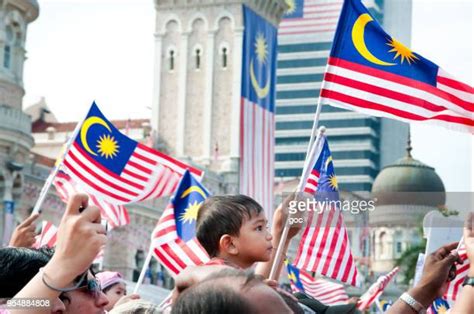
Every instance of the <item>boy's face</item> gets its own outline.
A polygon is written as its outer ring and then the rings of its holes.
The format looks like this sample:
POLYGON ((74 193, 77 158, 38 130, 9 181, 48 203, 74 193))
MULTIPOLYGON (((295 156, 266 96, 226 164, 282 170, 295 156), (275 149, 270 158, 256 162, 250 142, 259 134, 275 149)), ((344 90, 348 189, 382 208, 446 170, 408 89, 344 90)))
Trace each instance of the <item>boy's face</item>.
POLYGON ((257 215, 253 215, 250 219, 245 219, 239 231, 239 236, 234 239, 234 243, 238 249, 238 256, 241 261, 251 264, 258 261, 269 261, 273 250, 271 233, 267 230, 267 221, 263 211, 257 215))

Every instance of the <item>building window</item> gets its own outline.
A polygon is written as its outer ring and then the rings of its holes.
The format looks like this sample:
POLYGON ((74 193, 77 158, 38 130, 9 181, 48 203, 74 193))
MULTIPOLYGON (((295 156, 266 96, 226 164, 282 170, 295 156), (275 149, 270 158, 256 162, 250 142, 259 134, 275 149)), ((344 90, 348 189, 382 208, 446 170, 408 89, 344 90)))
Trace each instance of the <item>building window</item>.
POLYGON ((402 244, 401 242, 397 242, 396 245, 396 252, 397 254, 401 254, 402 252, 402 244))
POLYGON ((199 48, 195 49, 195 66, 196 70, 199 70, 201 65, 201 50, 202 49, 199 48))
POLYGON ((174 50, 170 50, 169 53, 169 70, 172 71, 174 70, 175 62, 175 52, 174 50))
POLYGON ((6 68, 10 68, 11 60, 11 46, 9 45, 5 45, 4 50, 4 62, 3 66, 6 68))
POLYGON ((222 68, 225 69, 227 68, 227 49, 228 48, 224 47, 222 49, 222 68))

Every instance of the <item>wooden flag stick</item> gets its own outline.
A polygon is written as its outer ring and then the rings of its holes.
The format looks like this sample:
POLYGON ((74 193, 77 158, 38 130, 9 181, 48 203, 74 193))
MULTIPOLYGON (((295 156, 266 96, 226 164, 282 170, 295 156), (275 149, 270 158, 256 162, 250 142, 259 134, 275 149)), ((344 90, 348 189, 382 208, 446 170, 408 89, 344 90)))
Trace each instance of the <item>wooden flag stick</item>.
MULTIPOLYGON (((316 151, 320 141, 322 135, 325 131, 325 127, 321 127, 310 151, 310 154, 307 156, 305 164, 302 175, 300 179, 298 187, 296 193, 303 191, 305 183, 311 171, 311 165, 313 165, 315 161, 316 155, 316 151)), ((282 261, 283 256, 282 252, 287 239, 290 226, 289 221, 289 217, 287 217, 283 231, 280 239, 270 273, 269 279, 278 280, 278 276, 277 272, 282 261)))
POLYGON ((71 146, 78 134, 83 123, 83 120, 80 120, 76 126, 71 136, 67 142, 64 150, 60 157, 55 164, 55 166, 50 174, 47 179, 41 190, 40 194, 31 214, 32 215, 40 212, 40 209, 49 190, 53 182, 53 181, 62 165, 66 155, 68 153, 71 146))
MULTIPOLYGON (((307 161, 315 138, 318 126, 320 114, 322 108, 321 95, 319 95, 317 102, 317 106, 315 114, 313 121, 313 124, 309 142, 307 148, 306 155, 306 159, 307 161)), ((324 88, 324 84, 325 82, 323 78, 322 86, 321 84, 320 90, 321 92, 324 88)), ((327 73, 329 65, 327 63, 326 68, 324 73, 327 73)))
POLYGON ((145 260, 139 277, 133 292, 133 294, 136 294, 138 291, 142 283, 152 257, 153 249, 153 245, 151 244, 149 249, 148 254, 145 260))

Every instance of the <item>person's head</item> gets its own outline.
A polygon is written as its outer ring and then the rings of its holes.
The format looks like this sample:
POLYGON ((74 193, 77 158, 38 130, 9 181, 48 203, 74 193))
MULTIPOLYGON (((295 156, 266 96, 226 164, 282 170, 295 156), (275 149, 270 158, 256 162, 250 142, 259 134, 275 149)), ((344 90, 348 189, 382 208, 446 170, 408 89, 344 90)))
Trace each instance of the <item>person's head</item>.
POLYGON ((78 286, 78 288, 72 291, 61 293, 59 297, 65 305, 67 314, 86 313, 105 313, 105 308, 109 302, 106 296, 103 292, 99 282, 95 277, 92 271, 90 269, 84 274, 80 275, 74 280, 73 284, 78 286))
POLYGON ((254 314, 261 313, 293 313, 278 293, 263 282, 252 273, 234 269, 226 269, 212 275, 200 282, 192 286, 181 293, 172 308, 172 313, 187 313, 191 314, 206 313, 227 313, 231 314, 244 313, 254 314))
MULTIPOLYGON (((0 298, 10 299, 14 297, 39 271, 43 267, 49 262, 54 252, 54 250, 46 248, 37 249, 10 247, 8 248, 0 248, 0 298)), ((61 313, 66 310, 62 301, 57 297, 52 303, 51 313, 61 313)))
POLYGON ((102 291, 107 297, 109 302, 105 308, 108 312, 112 309, 120 298, 126 295, 126 287, 125 282, 122 278, 121 274, 117 272, 105 271, 97 274, 96 273, 96 277, 99 281, 101 285, 102 291))
POLYGON ((139 299, 131 300, 121 304, 113 308, 109 313, 112 314, 134 314, 138 313, 143 314, 157 314, 162 313, 159 308, 159 306, 151 302, 139 299))
POLYGON ((196 227, 196 237, 211 257, 232 258, 240 267, 250 267, 254 262, 261 261, 267 261, 270 259, 272 250, 272 237, 267 228, 267 221, 263 209, 256 201, 249 197, 244 195, 226 195, 222 196, 214 196, 206 199, 199 210, 196 227))

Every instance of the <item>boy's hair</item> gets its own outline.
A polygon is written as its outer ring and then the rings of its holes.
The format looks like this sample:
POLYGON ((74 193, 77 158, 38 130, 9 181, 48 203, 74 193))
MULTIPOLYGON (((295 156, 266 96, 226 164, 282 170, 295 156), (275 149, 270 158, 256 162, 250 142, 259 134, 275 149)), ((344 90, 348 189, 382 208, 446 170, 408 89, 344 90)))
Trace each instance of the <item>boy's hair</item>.
POLYGON ((264 210, 256 201, 249 197, 244 195, 225 195, 223 196, 213 196, 206 199, 199 210, 196 225, 196 234, 197 238, 201 244, 207 251, 211 258, 217 256, 219 252, 219 242, 221 237, 226 234, 234 236, 238 236, 241 227, 243 223, 244 219, 250 219, 264 210))

